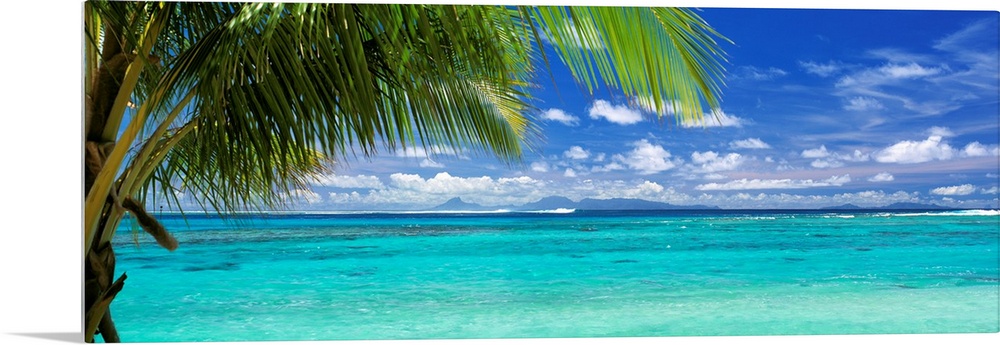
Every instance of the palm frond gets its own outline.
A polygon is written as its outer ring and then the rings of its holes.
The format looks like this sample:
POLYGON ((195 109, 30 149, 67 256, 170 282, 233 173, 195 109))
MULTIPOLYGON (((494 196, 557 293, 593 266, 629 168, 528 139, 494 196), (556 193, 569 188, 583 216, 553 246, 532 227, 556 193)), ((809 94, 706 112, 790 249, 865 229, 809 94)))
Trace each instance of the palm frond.
POLYGON ((689 9, 679 8, 601 7, 547 7, 543 6, 530 9, 541 30, 550 40, 574 76, 592 92, 601 84, 618 88, 642 107, 654 111, 661 116, 666 115, 671 108, 679 121, 700 119, 703 114, 703 100, 709 108, 719 109, 721 89, 719 83, 724 73, 722 64, 725 60, 715 38, 726 40, 689 9))
POLYGON ((129 96, 138 106, 131 119, 143 122, 138 149, 122 174, 123 192, 143 194, 152 183, 162 184, 198 191, 207 207, 225 210, 249 203, 262 207, 276 206, 275 194, 300 187, 304 176, 328 167, 318 161, 344 160, 350 155, 368 157, 411 147, 446 147, 456 151, 468 149, 514 163, 540 134, 526 114, 532 112, 530 90, 539 58, 547 64, 542 39, 554 46, 575 77, 592 92, 602 83, 617 88, 640 105, 666 115, 665 109, 675 109, 679 119, 701 118, 702 101, 717 109, 722 58, 714 38, 721 37, 690 10, 672 8, 552 7, 275 3, 178 3, 164 12, 149 4, 98 3, 91 24, 121 30, 122 49, 139 51, 143 30, 153 22, 153 13, 168 14, 157 39, 139 59, 151 63, 134 79, 129 96))

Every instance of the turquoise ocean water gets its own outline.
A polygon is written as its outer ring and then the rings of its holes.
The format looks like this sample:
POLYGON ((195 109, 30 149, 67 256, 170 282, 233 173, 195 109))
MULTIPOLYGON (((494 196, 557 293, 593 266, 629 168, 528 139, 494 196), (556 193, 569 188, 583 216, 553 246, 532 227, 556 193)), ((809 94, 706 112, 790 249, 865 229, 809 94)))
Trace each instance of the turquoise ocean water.
POLYGON ((115 241, 119 273, 126 272, 129 278, 111 308, 122 339, 129 342, 594 337, 944 333, 991 333, 1000 331, 1000 255, 1000 215, 995 211, 861 212, 793 211, 579 211, 527 213, 410 213, 294 214, 246 216, 237 225, 204 215, 160 216, 182 245, 169 253, 124 222, 115 241))

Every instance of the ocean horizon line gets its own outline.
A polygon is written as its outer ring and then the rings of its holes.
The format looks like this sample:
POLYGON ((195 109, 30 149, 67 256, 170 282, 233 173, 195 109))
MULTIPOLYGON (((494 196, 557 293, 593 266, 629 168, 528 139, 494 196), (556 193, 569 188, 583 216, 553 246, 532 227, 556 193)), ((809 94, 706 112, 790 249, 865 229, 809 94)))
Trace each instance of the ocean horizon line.
POLYGON ((155 212, 155 215, 214 215, 221 214, 244 215, 317 215, 388 214, 485 214, 523 213, 532 214, 569 214, 585 212, 645 212, 678 213, 704 212, 715 213, 742 212, 763 212, 767 213, 782 212, 816 212, 839 213, 882 213, 893 212, 903 215, 926 214, 983 215, 1000 215, 1000 208, 983 208, 858 208, 854 209, 828 208, 701 208, 679 209, 569 209, 565 208, 547 209, 517 209, 501 208, 490 210, 410 210, 388 209, 350 210, 240 210, 234 211, 188 210, 181 211, 175 210, 155 212))

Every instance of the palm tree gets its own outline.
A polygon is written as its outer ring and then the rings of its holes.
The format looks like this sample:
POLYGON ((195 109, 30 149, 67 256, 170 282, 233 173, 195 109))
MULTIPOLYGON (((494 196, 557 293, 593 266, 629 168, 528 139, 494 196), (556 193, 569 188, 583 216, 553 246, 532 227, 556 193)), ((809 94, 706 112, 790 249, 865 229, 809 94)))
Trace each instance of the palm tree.
POLYGON ((85 341, 92 342, 96 333, 109 342, 119 341, 108 307, 127 277, 114 277, 115 257, 110 243, 121 220, 128 213, 168 251, 179 243, 144 209, 148 200, 160 200, 179 209, 181 191, 203 207, 223 214, 236 210, 260 210, 281 207, 288 192, 307 186, 312 176, 329 170, 339 161, 417 146, 467 148, 515 164, 539 133, 525 114, 532 110, 530 92, 540 64, 548 65, 551 59, 542 47, 552 45, 579 83, 592 93, 601 84, 615 87, 638 105, 679 120, 702 117, 703 103, 717 109, 722 56, 715 39, 721 37, 690 9, 667 8, 315 4, 267 3, 119 2, 91 1, 84 4, 85 73, 84 184, 85 341))

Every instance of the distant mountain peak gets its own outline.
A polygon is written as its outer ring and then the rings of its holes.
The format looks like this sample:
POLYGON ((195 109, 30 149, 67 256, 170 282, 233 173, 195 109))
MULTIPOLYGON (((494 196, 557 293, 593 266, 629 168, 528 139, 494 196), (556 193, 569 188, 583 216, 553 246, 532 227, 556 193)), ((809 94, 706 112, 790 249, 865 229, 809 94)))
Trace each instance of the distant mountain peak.
POLYGON ((824 207, 821 209, 828 210, 858 210, 863 209, 862 207, 849 203, 837 206, 824 207))
POLYGON ((843 205, 826 207, 821 208, 824 210, 921 210, 944 209, 950 209, 947 207, 931 204, 927 204, 908 202, 898 202, 889 205, 883 206, 863 207, 848 203, 843 205))
POLYGON ((482 210, 486 209, 486 207, 473 203, 466 202, 459 197, 454 197, 439 205, 430 209, 436 211, 465 211, 482 210))

